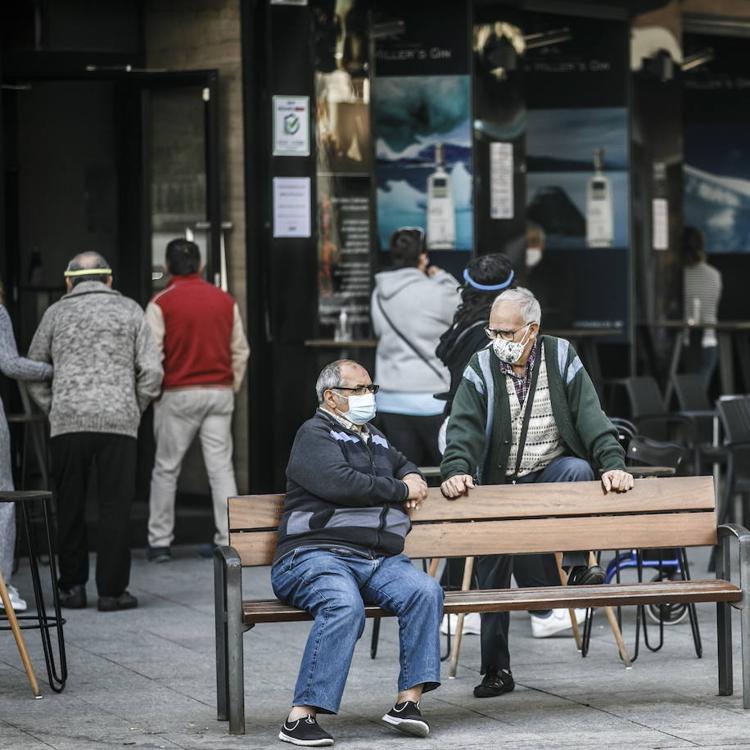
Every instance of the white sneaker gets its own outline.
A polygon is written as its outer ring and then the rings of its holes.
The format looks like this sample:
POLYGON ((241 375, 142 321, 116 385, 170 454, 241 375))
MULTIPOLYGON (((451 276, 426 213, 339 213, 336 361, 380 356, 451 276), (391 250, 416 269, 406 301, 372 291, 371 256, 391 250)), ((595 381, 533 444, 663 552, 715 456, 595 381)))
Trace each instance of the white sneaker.
MULTIPOLYGON (((481 619, 479 613, 468 613, 464 616, 462 632, 465 635, 477 635, 481 634, 481 619)), ((448 631, 448 626, 450 622, 450 631, 452 635, 456 632, 458 616, 453 614, 443 616, 441 624, 440 632, 445 635, 448 631)))
MULTIPOLYGON (((572 636, 572 623, 567 609, 552 609, 551 614, 546 617, 531 614, 532 635, 536 638, 544 638, 559 634, 563 634, 564 631, 571 630, 567 635, 572 636)), ((584 622, 586 615, 586 609, 575 609, 576 619, 579 625, 584 622)))
MULTIPOLYGON (((16 588, 12 585, 8 584, 7 589, 12 607, 15 612, 23 612, 27 610, 27 602, 21 598, 16 588)), ((4 611, 4 606, 2 601, 0 598, 0 609, 4 611)))

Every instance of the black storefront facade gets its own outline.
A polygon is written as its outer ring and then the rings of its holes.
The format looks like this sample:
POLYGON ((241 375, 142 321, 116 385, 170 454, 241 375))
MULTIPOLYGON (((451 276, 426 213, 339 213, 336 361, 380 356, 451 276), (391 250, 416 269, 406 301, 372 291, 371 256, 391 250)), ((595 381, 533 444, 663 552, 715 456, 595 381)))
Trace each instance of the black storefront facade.
MULTIPOLYGON (((710 258, 727 280, 722 316, 740 320, 750 256, 741 232, 717 234, 728 205, 740 217, 745 196, 716 153, 701 147, 707 132, 719 143, 742 122, 744 94, 741 49, 750 19, 716 19, 705 12, 686 15, 678 2, 405 2, 344 0, 269 2, 191 3, 174 16, 187 42, 206 32, 189 23, 199 5, 216 15, 221 7, 234 17, 243 106, 226 110, 225 71, 195 61, 154 69, 148 46, 154 2, 109 3, 109 18, 86 33, 65 27, 66 6, 80 20, 81 2, 56 4, 55 28, 68 34, 64 49, 43 36, 47 5, 31 2, 3 12, 3 250, 0 268, 21 342, 27 344, 37 313, 61 291, 48 278, 65 259, 43 226, 65 227, 61 217, 34 210, 26 183, 56 174, 54 196, 64 196, 64 169, 41 160, 29 174, 16 169, 16 157, 43 147, 46 134, 58 128, 78 129, 79 148, 105 148, 113 168, 83 174, 84 226, 112 258, 124 292, 145 303, 161 281, 158 255, 152 250, 168 236, 190 230, 206 251, 210 279, 226 283, 244 306, 253 358, 238 420, 237 448, 247 465, 244 490, 273 491, 283 488, 283 467, 295 430, 315 407, 314 380, 321 365, 345 353, 373 366, 369 298, 373 273, 387 266, 387 235, 399 225, 424 225, 432 261, 458 276, 473 253, 505 251, 513 257, 519 276, 544 299, 548 329, 596 331, 603 378, 659 370, 670 349, 663 333, 647 323, 683 314, 678 246, 686 209, 721 247, 710 258), (234 243, 221 225, 228 220, 227 174, 242 176, 244 240, 234 243), (544 274, 525 267, 525 232, 528 221, 545 229, 544 274), (96 106, 114 112, 112 128, 87 133, 79 124, 94 121, 96 106), (684 60, 711 47, 714 58, 685 70, 684 60), (36 109, 28 105, 28 87, 50 92, 36 109), (226 140, 238 140, 241 157, 227 155, 226 140), (107 44, 91 43, 90 37, 110 28, 107 44)), ((198 480, 184 492, 203 493, 198 480)))

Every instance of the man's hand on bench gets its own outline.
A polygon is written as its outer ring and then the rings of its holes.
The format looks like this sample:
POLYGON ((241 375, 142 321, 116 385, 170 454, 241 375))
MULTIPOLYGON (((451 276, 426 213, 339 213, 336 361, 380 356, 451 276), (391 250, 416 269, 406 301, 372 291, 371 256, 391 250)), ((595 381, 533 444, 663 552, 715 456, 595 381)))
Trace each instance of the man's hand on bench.
POLYGON ((634 487, 634 477, 630 474, 621 470, 611 470, 602 474, 601 480, 605 493, 611 490, 617 492, 626 492, 630 490, 634 487))
POLYGON ((468 491, 475 486, 472 476, 465 474, 459 474, 451 477, 441 484, 441 493, 448 499, 453 500, 462 495, 468 495, 468 491))
POLYGON ((427 497, 428 493, 427 484, 420 474, 412 473, 403 477, 403 480, 407 485, 409 492, 405 505, 406 509, 412 509, 417 510, 427 497))

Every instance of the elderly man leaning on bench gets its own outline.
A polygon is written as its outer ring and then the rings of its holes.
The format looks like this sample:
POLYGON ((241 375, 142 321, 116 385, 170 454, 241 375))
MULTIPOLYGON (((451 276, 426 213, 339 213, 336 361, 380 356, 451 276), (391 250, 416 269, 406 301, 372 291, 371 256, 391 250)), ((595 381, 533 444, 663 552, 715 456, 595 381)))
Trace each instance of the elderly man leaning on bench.
MULTIPOLYGON (((487 335, 492 343, 471 358, 455 397, 447 430, 447 443, 441 468, 444 481, 441 488, 446 498, 455 499, 473 489, 475 476, 481 484, 574 482, 594 480, 591 463, 602 472, 602 488, 622 492, 632 489, 634 478, 625 471, 624 452, 616 437, 616 431, 601 408, 596 391, 577 354, 567 340, 539 335, 541 312, 539 303, 528 289, 518 288, 502 292, 492 305, 487 335)), ((509 612, 486 612, 481 615, 481 683, 473 689, 476 698, 496 697, 514 689, 508 644, 509 612)), ((479 589, 497 589, 510 587, 514 556, 508 555, 479 556, 476 569, 479 589)), ((573 552, 562 558, 569 571, 568 584, 603 584, 604 572, 597 566, 587 566, 585 553, 573 552)), ((545 613, 551 628, 571 627, 568 612, 560 609, 545 613)), ((543 562, 552 584, 556 564, 548 554, 543 562)))
POLYGON ((307 640, 290 712, 278 735, 282 741, 301 746, 333 745, 333 738, 317 724, 317 713, 337 713, 356 644, 364 629, 366 604, 378 605, 399 617, 401 670, 395 704, 382 718, 385 723, 404 733, 424 737, 430 729, 420 710, 421 695, 440 685, 439 627, 442 616, 443 593, 438 581, 414 567, 403 551, 405 538, 411 526, 407 510, 417 510, 427 496, 427 486, 421 473, 368 422, 375 416, 375 387, 365 369, 353 361, 336 361, 323 369, 315 386, 320 406, 315 415, 298 429, 287 468, 287 488, 271 575, 274 593, 283 601, 310 613, 315 621, 307 640))

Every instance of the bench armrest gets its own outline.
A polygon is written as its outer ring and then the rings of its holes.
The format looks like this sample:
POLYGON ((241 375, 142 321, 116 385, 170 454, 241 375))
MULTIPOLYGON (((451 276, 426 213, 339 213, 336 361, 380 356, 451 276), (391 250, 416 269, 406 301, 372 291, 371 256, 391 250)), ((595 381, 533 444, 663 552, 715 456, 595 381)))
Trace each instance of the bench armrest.
POLYGON ((716 578, 731 581, 731 560, 730 556, 732 539, 736 540, 739 550, 739 586, 743 592, 743 600, 736 607, 741 608, 748 606, 747 596, 750 583, 750 531, 744 527, 737 524, 723 524, 718 527, 719 546, 716 561, 716 578))
POLYGON ((218 546, 214 548, 214 557, 223 563, 227 567, 241 566, 241 560, 237 551, 232 546, 218 546))

